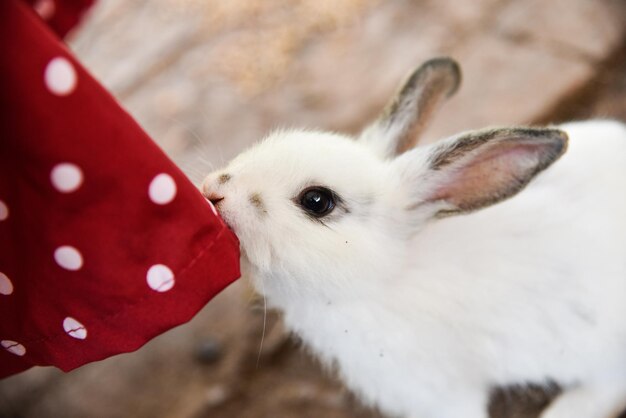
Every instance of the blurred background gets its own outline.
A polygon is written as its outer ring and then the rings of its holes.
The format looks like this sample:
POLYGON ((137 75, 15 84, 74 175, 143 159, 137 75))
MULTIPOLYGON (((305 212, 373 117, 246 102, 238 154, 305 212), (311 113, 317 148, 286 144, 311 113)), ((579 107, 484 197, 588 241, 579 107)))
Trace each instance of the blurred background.
MULTIPOLYGON (((69 45, 85 65, 119 100, 157 142, 196 182, 277 126, 313 127, 354 133, 377 114, 403 78, 420 63, 437 55, 450 55, 460 62, 465 77, 460 91, 436 117, 425 136, 430 141, 457 131, 489 125, 547 123, 592 117, 610 117, 626 120, 626 2, 620 0, 296 0, 100 0, 70 37, 69 45)), ((277 314, 269 312, 262 350, 263 308, 242 279, 213 300, 194 320, 157 338, 136 353, 121 355, 65 374, 50 368, 37 368, 0 382, 0 416, 5 417, 381 417, 377 412, 360 405, 304 351, 297 339, 286 333, 277 314)), ((556 390, 546 393, 531 387, 495 394, 492 416, 532 417, 556 390)))

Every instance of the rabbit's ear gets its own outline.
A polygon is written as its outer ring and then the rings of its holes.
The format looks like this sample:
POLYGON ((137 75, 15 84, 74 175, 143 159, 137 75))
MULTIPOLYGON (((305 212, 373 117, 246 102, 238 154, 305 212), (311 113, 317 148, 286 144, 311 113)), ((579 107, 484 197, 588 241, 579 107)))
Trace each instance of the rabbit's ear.
POLYGON ((394 163, 401 167, 404 179, 411 182, 416 193, 407 210, 426 210, 427 216, 442 216, 473 211, 492 205, 515 195, 527 185, 537 174, 548 167, 566 151, 568 138, 565 132, 556 129, 542 128, 502 128, 465 133, 439 144, 433 145, 425 155, 422 149, 417 149, 398 158, 394 163), (416 164, 411 153, 422 159, 422 164, 416 164))
POLYGON ((459 65, 451 58, 443 57, 427 61, 413 72, 393 99, 388 103, 379 119, 366 129, 361 136, 361 140, 368 142, 381 150, 385 157, 390 157, 401 154, 415 146, 421 133, 427 125, 435 112, 445 99, 453 95, 457 90, 460 84, 461 76, 459 65))

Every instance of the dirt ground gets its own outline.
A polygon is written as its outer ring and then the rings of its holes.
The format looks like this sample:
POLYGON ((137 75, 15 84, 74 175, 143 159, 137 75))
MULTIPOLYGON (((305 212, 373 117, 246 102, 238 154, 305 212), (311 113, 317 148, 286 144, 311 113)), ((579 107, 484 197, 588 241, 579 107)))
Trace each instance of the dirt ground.
MULTIPOLYGON (((626 4, 616 1, 561 0, 556 2, 487 0, 473 2, 431 1, 302 1, 289 8, 276 1, 201 2, 190 0, 144 2, 112 0, 96 9, 83 28, 75 33, 71 45, 81 59, 121 101, 172 158, 188 170, 190 177, 195 180, 277 125, 305 125, 353 132, 380 109, 399 81, 415 64, 435 55, 449 54, 458 58, 465 70, 464 87, 435 120, 428 134, 433 138, 462 129, 502 123, 549 123, 594 117, 626 118, 626 4), (207 4, 214 9, 207 15, 201 15, 207 4)), ((0 417, 25 418, 67 417, 252 418, 276 417, 383 418, 380 413, 361 404, 309 355, 298 339, 284 330, 277 312, 264 313, 263 302, 250 291, 244 277, 213 300, 189 323, 163 334, 136 352, 117 356, 64 374, 51 368, 37 368, 0 382, 0 417)), ((546 392, 531 386, 496 391, 490 412, 493 417, 534 418, 559 388, 546 392)))

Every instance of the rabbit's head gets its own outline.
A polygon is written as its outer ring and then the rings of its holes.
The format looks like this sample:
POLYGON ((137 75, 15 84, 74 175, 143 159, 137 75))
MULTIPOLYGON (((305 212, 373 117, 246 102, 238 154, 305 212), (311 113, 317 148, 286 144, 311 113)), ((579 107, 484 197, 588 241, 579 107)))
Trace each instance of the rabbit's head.
POLYGON ((415 147, 419 133, 436 107, 457 88, 460 77, 458 66, 451 59, 442 58, 428 61, 414 72, 380 117, 357 138, 331 133, 296 130, 277 131, 237 157, 224 168, 207 176, 202 185, 203 194, 215 204, 224 220, 240 238, 244 257, 257 273, 284 277, 282 286, 309 290, 321 283, 325 286, 341 286, 345 281, 337 280, 337 275, 357 280, 367 276, 384 276, 401 267, 405 259, 406 242, 426 223, 445 216, 468 213, 496 203, 516 194, 538 173, 555 161, 566 149, 567 135, 556 129, 507 128, 464 133, 434 144, 415 147))

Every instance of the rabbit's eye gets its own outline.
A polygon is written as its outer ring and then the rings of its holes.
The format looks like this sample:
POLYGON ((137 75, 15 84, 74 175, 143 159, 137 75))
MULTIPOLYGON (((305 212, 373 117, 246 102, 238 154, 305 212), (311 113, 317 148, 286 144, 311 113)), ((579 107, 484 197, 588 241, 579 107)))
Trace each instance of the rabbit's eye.
POLYGON ((313 187, 305 189, 300 195, 299 203, 308 213, 316 217, 322 217, 330 213, 335 208, 335 198, 333 193, 331 190, 321 187, 313 187))

